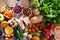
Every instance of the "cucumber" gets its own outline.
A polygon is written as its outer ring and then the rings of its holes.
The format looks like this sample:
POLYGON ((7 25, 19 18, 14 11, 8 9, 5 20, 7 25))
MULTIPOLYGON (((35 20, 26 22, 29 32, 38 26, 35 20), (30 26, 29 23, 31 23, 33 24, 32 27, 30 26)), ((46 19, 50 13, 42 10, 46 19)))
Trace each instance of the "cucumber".
POLYGON ((15 29, 14 27, 14 33, 16 40, 23 40, 23 31, 19 24, 18 25, 15 29))

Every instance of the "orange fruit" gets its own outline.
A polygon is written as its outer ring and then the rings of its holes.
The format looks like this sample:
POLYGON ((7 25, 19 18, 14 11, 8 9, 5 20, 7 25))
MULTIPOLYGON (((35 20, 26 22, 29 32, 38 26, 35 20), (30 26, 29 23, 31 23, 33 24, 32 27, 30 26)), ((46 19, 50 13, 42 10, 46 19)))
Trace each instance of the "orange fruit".
POLYGON ((33 36, 32 39, 33 40, 39 40, 41 39, 37 36, 33 36))
POLYGON ((4 12, 4 16, 9 19, 13 16, 13 12, 11 10, 7 10, 7 8, 4 12))
POLYGON ((1 21, 1 27, 3 28, 7 28, 5 27, 9 26, 7 21, 3 21, 2 23, 1 21))

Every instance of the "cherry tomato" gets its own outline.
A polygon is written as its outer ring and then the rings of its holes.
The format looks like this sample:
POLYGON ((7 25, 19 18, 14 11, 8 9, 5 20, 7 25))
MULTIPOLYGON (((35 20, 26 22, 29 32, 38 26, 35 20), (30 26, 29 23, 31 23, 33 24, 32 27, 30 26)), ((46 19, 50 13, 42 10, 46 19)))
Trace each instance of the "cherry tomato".
POLYGON ((32 27, 35 27, 35 24, 32 24, 32 27))
POLYGON ((38 31, 38 28, 36 26, 35 30, 38 31))
POLYGON ((32 32, 35 32, 35 29, 33 27, 32 32))
POLYGON ((31 32, 31 29, 28 29, 28 32, 31 32))
POLYGON ((35 24, 37 28, 39 25, 38 23, 35 24))
POLYGON ((40 24, 44 24, 44 21, 41 21, 40 24))
POLYGON ((28 28, 32 28, 32 24, 30 24, 29 23, 28 28))
POLYGON ((43 29, 41 25, 39 28, 41 31, 43 29))

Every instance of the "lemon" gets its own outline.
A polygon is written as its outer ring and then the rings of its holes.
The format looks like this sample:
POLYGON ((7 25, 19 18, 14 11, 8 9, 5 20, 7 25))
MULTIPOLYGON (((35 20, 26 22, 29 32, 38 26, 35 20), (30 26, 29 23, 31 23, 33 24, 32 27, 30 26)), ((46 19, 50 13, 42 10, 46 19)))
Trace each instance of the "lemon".
POLYGON ((5 32, 6 34, 10 34, 13 33, 13 28, 8 26, 8 27, 5 28, 5 32))

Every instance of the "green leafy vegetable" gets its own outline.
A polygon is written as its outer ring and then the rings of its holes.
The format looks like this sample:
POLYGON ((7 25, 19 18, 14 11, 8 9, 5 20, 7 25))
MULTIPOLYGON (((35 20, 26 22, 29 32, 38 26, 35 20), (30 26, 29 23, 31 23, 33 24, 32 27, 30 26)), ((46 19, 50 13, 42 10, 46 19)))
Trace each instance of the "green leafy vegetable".
POLYGON ((39 4, 38 0, 30 0, 31 5, 36 8, 38 8, 40 6, 40 2, 39 4))
POLYGON ((59 11, 60 7, 60 1, 58 0, 41 0, 40 3, 40 7, 39 8, 42 16, 43 15, 44 16, 43 20, 48 21, 54 22, 55 24, 59 24, 60 22, 60 17, 59 19, 60 15, 60 9, 59 11))

